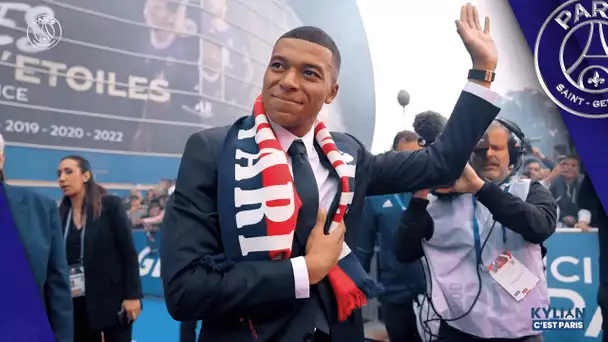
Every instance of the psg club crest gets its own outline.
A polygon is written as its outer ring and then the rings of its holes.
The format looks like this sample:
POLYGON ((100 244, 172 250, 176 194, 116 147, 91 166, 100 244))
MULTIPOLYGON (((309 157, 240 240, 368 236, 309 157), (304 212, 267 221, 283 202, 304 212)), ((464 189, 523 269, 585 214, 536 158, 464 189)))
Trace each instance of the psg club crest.
POLYGON ((566 2, 554 11, 545 21, 538 34, 534 49, 535 69, 541 85, 549 97, 561 108, 575 115, 588 118, 608 118, 608 1, 586 0, 572 0, 566 2))

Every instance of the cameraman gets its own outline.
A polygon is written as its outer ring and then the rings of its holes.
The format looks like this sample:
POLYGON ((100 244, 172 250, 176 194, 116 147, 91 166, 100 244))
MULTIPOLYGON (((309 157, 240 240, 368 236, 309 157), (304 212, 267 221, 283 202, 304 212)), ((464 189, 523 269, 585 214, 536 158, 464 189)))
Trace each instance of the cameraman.
POLYGON ((496 120, 489 128, 472 156, 471 166, 467 165, 461 178, 448 190, 428 196, 422 191, 415 194, 403 216, 395 237, 395 253, 400 262, 410 262, 425 255, 428 265, 427 279, 432 283, 427 287, 434 311, 441 317, 438 340, 458 342, 479 341, 541 341, 542 337, 533 329, 529 316, 532 308, 547 307, 549 303, 547 284, 543 270, 541 243, 552 235, 556 226, 556 204, 550 192, 538 182, 511 177, 521 164, 525 151, 522 147, 523 134, 516 124, 504 120, 496 120), (504 276, 503 267, 516 268, 517 280, 511 284, 504 276))

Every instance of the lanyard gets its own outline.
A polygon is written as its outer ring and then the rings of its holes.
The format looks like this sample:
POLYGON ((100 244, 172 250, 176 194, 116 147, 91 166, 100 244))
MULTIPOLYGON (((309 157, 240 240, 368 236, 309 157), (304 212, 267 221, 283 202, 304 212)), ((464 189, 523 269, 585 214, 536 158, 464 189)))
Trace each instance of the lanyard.
MULTIPOLYGON (((482 255, 482 251, 480 238, 480 234, 479 223, 476 216, 477 202, 475 196, 472 196, 473 211, 472 220, 473 224, 474 244, 476 253, 476 257, 477 263, 481 266, 483 266, 482 255)), ((501 224, 503 244, 506 250, 507 244, 507 235, 506 228, 501 224)), ((508 192, 511 184, 507 184, 503 190, 504 192, 508 192)), ((493 222, 496 223, 496 221, 493 222)))
POLYGON ((406 207, 403 200, 400 198, 398 194, 395 194, 393 195, 398 204, 404 212, 406 209, 406 207))
MULTIPOLYGON (((64 238, 65 241, 67 241, 67 237, 69 233, 71 222, 72 224, 72 211, 70 208, 67 219, 65 227, 64 238)), ((86 223, 82 228, 81 235, 80 252, 80 256, 79 260, 82 262, 84 254, 84 240, 86 227, 86 223)))

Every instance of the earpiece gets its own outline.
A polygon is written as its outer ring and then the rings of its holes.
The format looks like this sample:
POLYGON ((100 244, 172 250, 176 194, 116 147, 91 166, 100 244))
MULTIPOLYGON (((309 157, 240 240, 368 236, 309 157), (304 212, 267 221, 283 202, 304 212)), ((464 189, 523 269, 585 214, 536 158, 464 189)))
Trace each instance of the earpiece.
POLYGON ((525 140, 526 139, 524 134, 518 125, 511 121, 506 119, 499 118, 495 119, 495 120, 503 125, 510 132, 510 136, 508 144, 510 160, 509 163, 513 169, 512 173, 516 171, 523 165, 523 157, 528 153, 525 140))

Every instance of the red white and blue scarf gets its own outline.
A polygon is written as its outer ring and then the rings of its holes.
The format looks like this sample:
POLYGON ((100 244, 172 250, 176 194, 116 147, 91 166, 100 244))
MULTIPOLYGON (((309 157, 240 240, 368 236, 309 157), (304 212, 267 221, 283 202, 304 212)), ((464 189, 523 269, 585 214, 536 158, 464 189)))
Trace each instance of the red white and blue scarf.
MULTIPOLYGON (((261 97, 258 97, 254 105, 253 114, 238 120, 230 129, 224 142, 220 158, 218 173, 218 213, 225 258, 206 258, 216 270, 223 268, 217 266, 227 259, 228 264, 242 260, 277 260, 290 258, 299 211, 302 204, 296 190, 288 164, 287 154, 278 141, 265 113, 261 97)), ((344 242, 338 264, 327 274, 337 300, 338 320, 345 321, 353 311, 365 305, 368 297, 376 296, 380 289, 369 277, 349 247, 344 242)), ((314 128, 315 140, 333 167, 340 180, 340 194, 337 209, 333 215, 331 224, 326 225, 326 234, 336 229, 343 220, 353 199, 355 167, 346 163, 323 122, 317 121, 314 128)))

